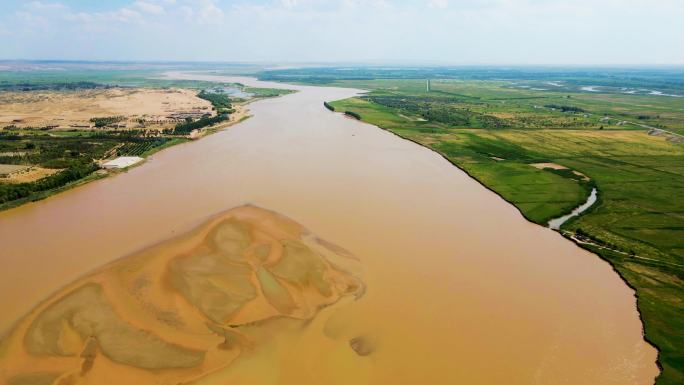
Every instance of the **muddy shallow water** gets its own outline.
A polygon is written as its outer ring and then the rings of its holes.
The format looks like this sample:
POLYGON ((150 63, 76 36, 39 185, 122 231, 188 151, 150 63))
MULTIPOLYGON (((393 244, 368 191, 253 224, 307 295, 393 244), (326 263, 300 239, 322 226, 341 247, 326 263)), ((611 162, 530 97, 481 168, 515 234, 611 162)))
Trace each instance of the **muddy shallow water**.
MULTIPOLYGON (((181 360, 202 384, 289 384, 650 384, 657 373, 655 350, 643 341, 633 293, 605 263, 552 231, 525 221, 518 211, 434 153, 377 128, 327 111, 321 102, 349 97, 358 92, 350 89, 289 86, 300 91, 277 99, 263 100, 250 105, 254 117, 215 135, 158 153, 145 164, 115 177, 101 180, 36 203, 0 213, 0 276, 1 330, 5 330, 52 293, 102 265, 169 238, 182 236, 219 213, 248 203, 284 215, 321 238, 345 248, 359 260, 364 296, 346 296, 312 314, 304 324, 291 323, 288 318, 268 324, 261 335, 247 337, 249 349, 235 353, 205 354, 202 362, 195 353, 207 346, 178 337, 174 347, 191 351, 181 360)), ((168 383, 179 368, 148 369, 114 362, 115 373, 138 383, 168 383)), ((122 325, 145 327, 144 315, 124 310, 122 300, 92 290, 76 293, 101 307, 107 301, 122 302, 111 307, 122 325)), ((0 378, 16 370, 12 349, 0 349, 0 378)), ((74 379, 78 383, 102 383, 95 358, 93 369, 74 379)), ((195 325, 199 340, 220 343, 216 330, 195 325)), ((189 314, 182 301, 190 303, 197 297, 178 294, 171 302, 189 314)), ((68 332, 62 340, 76 341, 80 353, 91 343, 68 332)), ((224 78, 254 86, 285 86, 246 79, 224 78)), ((160 338, 170 330, 146 330, 160 338)), ((174 74, 194 78, 207 76, 174 74)))

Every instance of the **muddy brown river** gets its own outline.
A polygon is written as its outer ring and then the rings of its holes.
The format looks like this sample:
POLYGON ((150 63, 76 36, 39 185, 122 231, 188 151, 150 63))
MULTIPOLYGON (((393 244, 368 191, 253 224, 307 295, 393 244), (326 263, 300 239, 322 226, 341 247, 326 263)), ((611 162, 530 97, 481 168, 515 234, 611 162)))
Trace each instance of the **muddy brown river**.
POLYGON ((597 385, 652 384, 657 372, 655 350, 644 341, 634 295, 607 263, 569 242, 553 231, 527 222, 517 210, 433 152, 380 129, 326 110, 322 102, 354 96, 358 90, 263 83, 252 79, 176 73, 169 76, 208 80, 239 81, 248 85, 297 89, 297 93, 251 104, 252 118, 214 135, 157 153, 144 165, 41 201, 0 213, 0 328, 6 334, 0 348, 0 380, 13 384, 178 384, 484 384, 597 385))

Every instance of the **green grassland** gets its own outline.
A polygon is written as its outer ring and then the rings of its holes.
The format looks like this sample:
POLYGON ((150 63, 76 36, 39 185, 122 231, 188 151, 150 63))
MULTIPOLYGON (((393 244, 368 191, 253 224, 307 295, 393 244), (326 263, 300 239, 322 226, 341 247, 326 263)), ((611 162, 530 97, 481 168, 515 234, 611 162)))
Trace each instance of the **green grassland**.
POLYGON ((579 233, 587 243, 582 245, 608 260, 637 293, 639 310, 644 321, 646 336, 660 351, 659 363, 664 371, 657 381, 659 385, 684 383, 684 214, 684 202, 678 198, 684 190, 684 144, 678 136, 666 134, 650 135, 639 123, 676 132, 684 129, 684 100, 670 97, 608 93, 538 91, 511 87, 509 81, 451 80, 431 81, 431 92, 426 92, 426 80, 379 79, 375 80, 334 80, 331 84, 368 89, 369 93, 360 97, 330 103, 338 112, 351 111, 360 115, 363 120, 433 149, 520 209, 525 218, 543 225, 550 219, 564 214, 585 201, 591 188, 597 187, 600 199, 587 213, 565 224, 561 231, 569 237, 579 233), (556 163, 570 170, 539 169, 533 163, 556 163), (577 171, 591 179, 586 180, 569 170, 577 171))
POLYGON ((450 126, 489 128, 579 128, 596 129, 600 128, 641 129, 640 124, 676 131, 684 131, 684 98, 643 95, 629 95, 616 93, 560 92, 552 89, 540 91, 512 88, 517 82, 501 80, 466 81, 450 80, 431 80, 431 93, 426 93, 426 79, 412 80, 377 79, 373 80, 339 80, 329 84, 341 85, 374 90, 369 96, 377 103, 392 107, 397 110, 409 112, 421 112, 421 103, 427 103, 432 110, 442 108, 450 109, 456 118, 452 121, 430 119, 434 123, 446 123, 450 126), (584 112, 578 113, 564 113, 550 106, 578 108, 584 112), (458 122, 458 115, 466 121, 458 122), (496 123, 506 125, 497 127, 496 123))

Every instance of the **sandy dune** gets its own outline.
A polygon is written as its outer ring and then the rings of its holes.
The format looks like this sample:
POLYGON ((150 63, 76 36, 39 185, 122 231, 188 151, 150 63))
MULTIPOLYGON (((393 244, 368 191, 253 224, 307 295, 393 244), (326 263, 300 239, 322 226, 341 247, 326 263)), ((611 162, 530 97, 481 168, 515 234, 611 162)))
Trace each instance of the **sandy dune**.
POLYGON ((208 101, 198 98, 194 90, 178 89, 113 88, 104 90, 102 89, 64 92, 48 91, 24 92, 8 92, 0 94, 0 126, 13 124, 19 127, 39 127, 51 125, 66 127, 73 125, 88 125, 92 117, 124 116, 128 118, 141 117, 161 119, 172 113, 196 110, 211 112, 211 105, 208 101))

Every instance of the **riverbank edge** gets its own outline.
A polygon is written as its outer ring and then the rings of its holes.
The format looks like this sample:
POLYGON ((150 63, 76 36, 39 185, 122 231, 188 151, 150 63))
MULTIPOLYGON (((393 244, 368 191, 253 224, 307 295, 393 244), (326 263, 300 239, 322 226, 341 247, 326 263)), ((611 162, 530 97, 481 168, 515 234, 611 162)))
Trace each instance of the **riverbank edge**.
MULTIPOLYGON (((531 223, 548 229, 556 232, 564 238, 569 240, 578 247, 595 255, 601 260, 607 263, 623 282, 633 291, 638 317, 641 323, 641 333, 644 341, 656 350, 657 354, 655 363, 659 371, 658 375, 654 379, 654 384, 657 384, 659 379, 664 371, 664 368, 661 362, 661 351, 648 335, 646 331, 646 322, 640 307, 640 298, 638 289, 625 278, 610 259, 593 250, 587 245, 583 245, 562 231, 562 228, 558 230, 553 230, 544 224, 536 222, 528 217, 512 202, 485 184, 463 168, 448 158, 446 155, 415 140, 388 129, 366 122, 361 119, 359 121, 377 128, 389 133, 399 138, 416 144, 436 154, 463 172, 469 177, 488 190, 492 192, 515 208, 525 220, 531 223)), ((597 209, 602 203, 600 188, 596 185, 597 195, 597 201, 585 211, 565 222, 566 224, 583 216, 597 209)), ((344 115, 344 113, 336 111, 331 111, 332 113, 344 115)))
MULTIPOLYGON (((91 182, 107 178, 112 177, 143 165, 148 162, 151 156, 155 154, 170 148, 193 141, 193 139, 185 138, 175 138, 167 143, 152 150, 148 153, 143 155, 143 160, 125 168, 109 170, 99 169, 95 171, 83 178, 53 189, 42 191, 36 194, 23 198, 11 201, 4 204, 0 205, 0 212, 23 206, 32 203, 41 201, 64 192, 87 184, 91 182)), ((225 126, 205 134, 194 140, 198 140, 228 127, 228 124, 225 126)), ((238 122, 231 122, 231 125, 238 122)))
MULTIPOLYGON (((207 127, 200 136, 194 139, 188 138, 176 138, 163 145, 153 149, 149 152, 143 155, 144 160, 125 168, 101 173, 102 169, 98 170, 83 178, 53 189, 42 191, 34 195, 8 202, 4 204, 0 204, 0 212, 6 211, 32 203, 41 201, 69 190, 74 189, 87 184, 91 182, 115 176, 121 173, 143 165, 149 161, 151 156, 157 153, 176 146, 199 140, 228 128, 244 121, 252 117, 247 106, 254 102, 266 99, 270 99, 274 97, 257 97, 236 105, 244 109, 244 116, 235 121, 231 121, 226 123, 220 123, 214 126, 207 127)), ((275 97, 287 95, 286 94, 275 97)))

